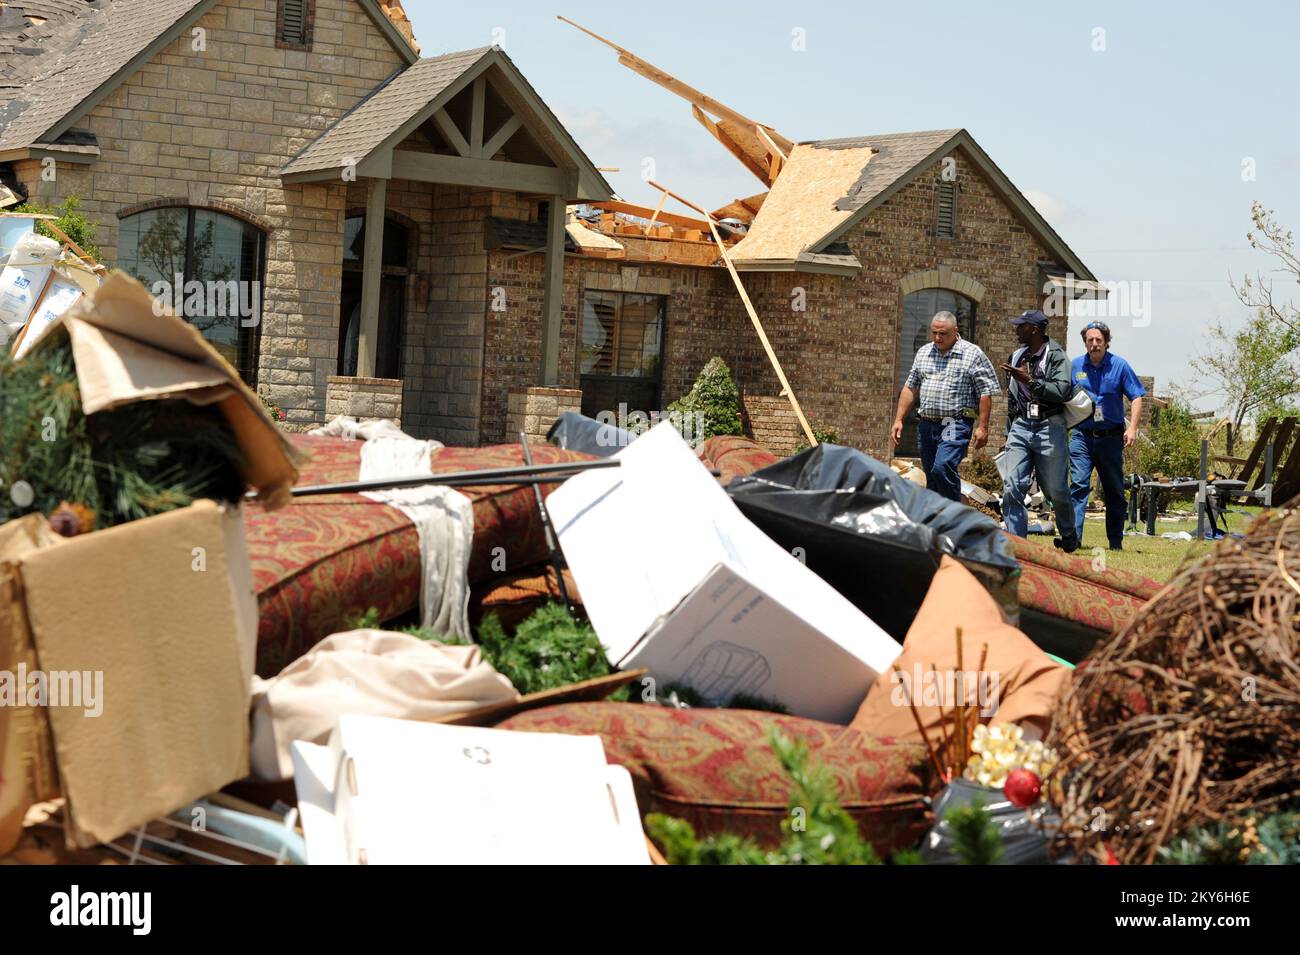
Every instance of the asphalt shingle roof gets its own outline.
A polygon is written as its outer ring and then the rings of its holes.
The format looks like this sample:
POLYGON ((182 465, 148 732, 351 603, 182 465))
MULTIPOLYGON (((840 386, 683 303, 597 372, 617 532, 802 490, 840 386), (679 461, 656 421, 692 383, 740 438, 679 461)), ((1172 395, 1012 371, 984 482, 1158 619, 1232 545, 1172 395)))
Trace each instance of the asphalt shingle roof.
POLYGON ((0 14, 0 150, 30 146, 181 19, 203 0, 12 0, 0 14))
POLYGON ((886 134, 851 138, 822 140, 811 143, 814 148, 825 149, 871 147, 875 152, 858 179, 835 205, 836 210, 856 211, 869 203, 895 182, 960 131, 956 129, 886 134))
POLYGON ((282 175, 338 168, 350 162, 359 162, 385 141, 392 133, 422 110, 493 48, 485 47, 422 59, 394 76, 359 103, 287 164, 281 171, 282 175))

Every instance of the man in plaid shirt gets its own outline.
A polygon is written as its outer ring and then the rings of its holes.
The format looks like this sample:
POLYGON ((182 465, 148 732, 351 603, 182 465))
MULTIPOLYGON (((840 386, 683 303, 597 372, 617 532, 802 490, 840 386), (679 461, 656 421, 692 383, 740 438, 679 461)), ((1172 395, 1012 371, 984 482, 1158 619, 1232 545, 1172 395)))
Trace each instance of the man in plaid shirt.
POLYGON ((922 464, 928 488, 952 500, 960 500, 960 480, 958 468, 972 438, 972 418, 979 416, 973 432, 976 449, 986 446, 993 394, 1001 390, 992 363, 979 347, 959 337, 956 317, 949 311, 939 311, 931 322, 932 341, 919 349, 905 384, 901 391, 892 428, 892 438, 895 445, 900 441, 905 415, 919 395, 918 422, 918 440, 922 464))

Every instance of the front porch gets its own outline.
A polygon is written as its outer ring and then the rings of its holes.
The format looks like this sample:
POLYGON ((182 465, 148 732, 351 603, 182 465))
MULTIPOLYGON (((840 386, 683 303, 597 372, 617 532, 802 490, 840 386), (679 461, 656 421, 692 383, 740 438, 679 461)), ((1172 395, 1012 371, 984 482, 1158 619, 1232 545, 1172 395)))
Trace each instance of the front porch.
MULTIPOLYGON (((455 444, 478 444, 481 436, 487 310, 508 313, 515 306, 505 288, 491 288, 485 230, 492 216, 534 222, 542 242, 521 253, 540 261, 542 331, 534 384, 547 387, 559 384, 566 204, 610 198, 608 184, 500 49, 491 48, 424 60, 393 78, 336 123, 281 170, 282 182, 343 192, 345 212, 334 296, 338 311, 333 353, 317 363, 312 399, 325 417, 336 407, 392 409, 393 381, 401 382, 397 415, 407 433, 455 444), (381 220, 385 228, 365 227, 381 220)), ((267 391, 274 395, 274 373, 267 391)))

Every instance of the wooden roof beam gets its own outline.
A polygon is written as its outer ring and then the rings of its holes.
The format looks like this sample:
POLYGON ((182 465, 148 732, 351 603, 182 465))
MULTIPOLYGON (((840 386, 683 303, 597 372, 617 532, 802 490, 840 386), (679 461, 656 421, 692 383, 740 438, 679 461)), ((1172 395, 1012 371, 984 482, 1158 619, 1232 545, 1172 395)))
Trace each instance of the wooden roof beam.
POLYGON ((591 207, 606 211, 636 216, 645 219, 649 222, 659 222, 684 228, 708 231, 708 221, 654 209, 650 207, 619 201, 610 200, 586 203, 591 207))
MULTIPOLYGON (((622 47, 565 17, 559 15, 558 19, 574 27, 615 50, 619 55, 619 63, 711 114, 730 120, 747 127, 762 125, 696 89, 622 47)), ((770 127, 765 126, 775 143, 788 154, 795 143, 770 127)))
POLYGON ((755 162, 751 156, 715 122, 706 115, 698 106, 692 105, 692 115, 707 131, 766 186, 770 187, 773 182, 768 169, 755 162))

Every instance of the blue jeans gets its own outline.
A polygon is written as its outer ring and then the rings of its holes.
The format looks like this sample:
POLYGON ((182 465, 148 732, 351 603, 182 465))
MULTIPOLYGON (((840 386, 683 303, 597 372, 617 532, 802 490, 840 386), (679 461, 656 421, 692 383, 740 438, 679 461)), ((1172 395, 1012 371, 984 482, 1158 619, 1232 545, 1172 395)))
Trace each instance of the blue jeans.
POLYGON ((1071 495, 1075 509, 1076 526, 1082 530, 1086 506, 1090 496, 1092 472, 1095 468, 1101 480, 1105 503, 1107 539, 1111 546, 1122 545, 1127 510, 1123 482, 1123 437, 1120 433, 1098 438, 1089 431, 1077 429, 1072 432, 1070 447, 1071 473, 1071 495))
POLYGON ((1051 502, 1056 519, 1058 535, 1067 545, 1078 543, 1074 512, 1067 488, 1068 468, 1067 430, 1060 416, 1034 422, 1020 417, 1009 426, 1006 440, 1004 492, 1002 503, 1002 511, 1009 533, 1021 537, 1027 536, 1028 517, 1024 501, 1034 470, 1037 474, 1039 487, 1051 502))
POLYGON ((927 488, 951 500, 959 501, 961 493, 958 467, 966 453, 972 434, 972 424, 968 418, 951 418, 941 422, 918 420, 918 440, 923 472, 926 476, 927 488))

